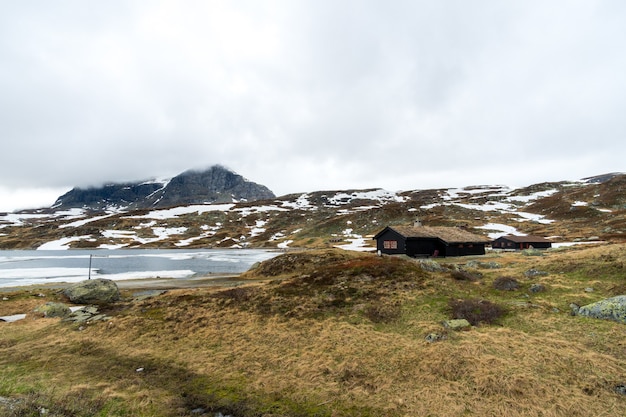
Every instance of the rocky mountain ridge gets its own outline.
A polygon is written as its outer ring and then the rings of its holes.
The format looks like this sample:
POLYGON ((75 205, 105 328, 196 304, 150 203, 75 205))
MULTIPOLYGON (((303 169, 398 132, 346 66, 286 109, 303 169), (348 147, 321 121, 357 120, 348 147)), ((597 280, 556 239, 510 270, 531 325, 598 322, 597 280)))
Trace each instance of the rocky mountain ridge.
POLYGON ((373 249, 372 236, 387 225, 410 225, 417 217, 427 226, 462 226, 473 232, 494 239, 505 234, 530 234, 546 237, 555 242, 626 241, 626 174, 616 173, 575 181, 541 183, 519 188, 491 185, 393 192, 380 189, 321 191, 293 194, 254 201, 232 201, 209 204, 184 204, 175 207, 95 210, 82 208, 53 208, 0 215, 0 249, 116 248, 266 248, 327 247, 336 246, 366 250, 373 249))
POLYGON ((109 183, 100 187, 82 188, 75 188, 58 198, 51 208, 58 210, 74 208, 80 208, 94 210, 124 210, 154 207, 166 207, 187 204, 223 203, 237 201, 252 201, 273 198, 274 194, 267 187, 247 180, 240 175, 222 166, 216 165, 204 170, 188 170, 170 179, 141 181, 125 183, 109 183))

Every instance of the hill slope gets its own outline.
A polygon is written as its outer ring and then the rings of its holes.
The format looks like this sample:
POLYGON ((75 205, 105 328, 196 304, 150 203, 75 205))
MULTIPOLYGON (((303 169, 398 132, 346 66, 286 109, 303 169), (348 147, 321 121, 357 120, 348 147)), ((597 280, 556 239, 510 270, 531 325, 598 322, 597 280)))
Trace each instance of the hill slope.
MULTIPOLYGON (((14 415, 47 415, 84 417, 98 415, 170 417, 199 415, 356 417, 449 416, 577 417, 626 415, 624 324, 569 315, 569 303, 586 304, 624 292, 623 266, 626 261, 626 244, 556 250, 535 258, 518 253, 493 253, 477 259, 499 264, 497 269, 472 267, 469 259, 418 260, 337 250, 301 251, 279 255, 249 272, 250 284, 216 290, 208 288, 175 290, 150 298, 136 298, 132 291, 123 292, 123 301, 101 309, 111 320, 80 325, 34 317, 2 325, 0 365, 0 415, 8 403, 14 415), (441 323, 475 311, 453 311, 452 304, 469 301, 481 314, 474 327, 455 332, 441 323), (514 277, 520 285, 515 290, 500 290, 495 284, 503 277, 514 277), (459 270, 472 275, 472 280, 459 279, 459 270), (485 306, 501 306, 497 317, 485 306)), ((32 310, 35 306, 62 297, 58 291, 40 290, 9 293, 0 304, 0 316, 32 310)))
POLYGON ((249 247, 264 248, 352 246, 372 248, 371 236, 388 225, 408 225, 418 218, 427 226, 466 226, 472 232, 494 238, 506 234, 530 234, 548 237, 557 242, 605 240, 620 241, 626 239, 626 174, 614 174, 583 181, 534 184, 524 188, 513 188, 499 185, 393 192, 377 189, 362 190, 320 191, 269 198, 252 202, 229 202, 220 204, 190 204, 166 208, 151 208, 98 211, 83 208, 32 210, 0 216, 0 248, 116 248, 157 247, 166 248, 249 247))

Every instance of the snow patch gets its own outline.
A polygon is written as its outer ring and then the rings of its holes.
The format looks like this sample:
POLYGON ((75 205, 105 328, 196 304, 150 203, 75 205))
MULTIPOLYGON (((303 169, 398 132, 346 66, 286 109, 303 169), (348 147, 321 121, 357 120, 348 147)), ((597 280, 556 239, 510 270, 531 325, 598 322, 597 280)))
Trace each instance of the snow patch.
POLYGON ((39 246, 36 250, 66 250, 70 249, 69 245, 70 243, 86 239, 90 239, 93 237, 90 235, 85 235, 83 236, 79 236, 62 238, 57 240, 45 243, 39 246))

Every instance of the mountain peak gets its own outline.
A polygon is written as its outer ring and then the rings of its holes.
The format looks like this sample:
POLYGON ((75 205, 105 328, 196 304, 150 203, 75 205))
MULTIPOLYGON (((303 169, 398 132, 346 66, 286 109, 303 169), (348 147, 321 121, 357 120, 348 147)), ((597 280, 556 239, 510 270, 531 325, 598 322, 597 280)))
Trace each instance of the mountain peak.
POLYGON ((96 210, 101 210, 113 208, 130 209, 171 206, 188 204, 221 203, 237 201, 251 201, 274 198, 273 192, 264 186, 247 180, 232 170, 220 165, 214 165, 206 169, 190 169, 170 179, 149 180, 126 183, 110 183, 100 187, 82 188, 75 188, 58 198, 52 208, 88 208, 96 210))

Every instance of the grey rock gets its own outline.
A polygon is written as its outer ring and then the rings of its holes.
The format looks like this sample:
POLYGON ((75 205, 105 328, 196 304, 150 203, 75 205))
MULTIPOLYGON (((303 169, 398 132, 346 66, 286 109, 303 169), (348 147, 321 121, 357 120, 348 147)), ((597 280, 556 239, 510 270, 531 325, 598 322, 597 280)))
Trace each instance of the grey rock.
POLYGON ((588 287, 584 289, 585 292, 590 293, 594 292, 594 289, 592 287, 588 287))
POLYGON ((606 299, 580 307, 577 311, 576 314, 583 316, 602 319, 610 320, 626 324, 626 294, 606 299))
POLYGON ((53 302, 48 302, 35 308, 34 311, 36 313, 43 314, 47 318, 61 317, 61 318, 69 316, 71 312, 70 307, 63 303, 53 302))
POLYGON ((626 384, 620 384, 615 387, 615 392, 622 395, 626 395, 626 384))
POLYGON ((63 320, 66 322, 79 323, 86 323, 98 321, 105 321, 111 318, 103 314, 99 313, 98 309, 93 306, 87 306, 73 312, 67 317, 63 320))
POLYGON ((93 279, 91 280, 86 280, 65 289, 62 293, 72 302, 78 304, 107 304, 120 300, 120 293, 118 288, 114 281, 106 279, 93 279))
POLYGON ((422 259, 418 261, 421 269, 428 272, 443 272, 447 270, 445 267, 443 267, 437 262, 433 260, 429 259, 422 259))
POLYGON ((524 276, 528 278, 532 278, 540 276, 545 276, 550 275, 546 272, 537 270, 537 269, 532 268, 524 272, 524 276))
POLYGON ((442 335, 441 335, 437 333, 429 333, 425 338, 426 341, 430 343, 438 341, 442 339, 443 338, 442 335))
POLYGON ((457 331, 460 330, 466 329, 471 327, 471 325, 468 320, 464 319, 451 319, 453 320, 448 320, 443 322, 443 326, 448 329, 457 331))
POLYGON ((532 284, 529 289, 532 293, 537 293, 545 291, 545 289, 546 289, 544 285, 535 283, 536 284, 532 284))

